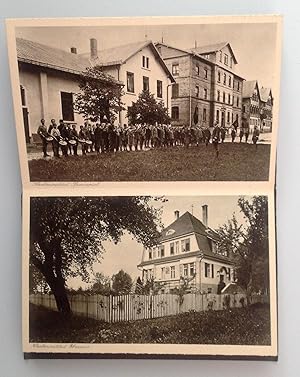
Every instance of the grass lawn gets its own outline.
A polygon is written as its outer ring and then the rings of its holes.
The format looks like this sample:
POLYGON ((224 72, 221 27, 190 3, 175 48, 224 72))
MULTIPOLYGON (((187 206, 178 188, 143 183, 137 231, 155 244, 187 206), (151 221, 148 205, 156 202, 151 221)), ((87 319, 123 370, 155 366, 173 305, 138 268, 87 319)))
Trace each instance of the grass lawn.
POLYGON ((113 323, 112 324, 85 318, 73 315, 70 319, 64 319, 61 314, 35 305, 30 305, 30 342, 69 343, 160 343, 183 344, 216 344, 251 345, 270 345, 270 310, 268 305, 257 304, 244 308, 238 308, 219 311, 193 312, 168 317, 127 322, 113 323))
POLYGON ((31 181, 261 181, 268 180, 270 153, 270 145, 260 144, 256 151, 254 145, 242 143, 225 143, 220 145, 220 155, 217 160, 213 145, 188 148, 178 147, 157 150, 124 152, 95 155, 80 156, 76 157, 72 156, 57 159, 43 160, 45 159, 29 160, 29 166, 31 181))

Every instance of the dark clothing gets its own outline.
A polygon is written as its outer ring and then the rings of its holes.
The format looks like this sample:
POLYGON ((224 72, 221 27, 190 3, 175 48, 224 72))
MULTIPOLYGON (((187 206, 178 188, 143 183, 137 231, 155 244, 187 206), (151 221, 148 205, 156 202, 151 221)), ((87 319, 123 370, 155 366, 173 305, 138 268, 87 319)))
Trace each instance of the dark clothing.
POLYGON ((96 127, 94 134, 95 138, 95 149, 98 154, 100 152, 102 137, 102 133, 103 133, 101 128, 100 127, 96 127))

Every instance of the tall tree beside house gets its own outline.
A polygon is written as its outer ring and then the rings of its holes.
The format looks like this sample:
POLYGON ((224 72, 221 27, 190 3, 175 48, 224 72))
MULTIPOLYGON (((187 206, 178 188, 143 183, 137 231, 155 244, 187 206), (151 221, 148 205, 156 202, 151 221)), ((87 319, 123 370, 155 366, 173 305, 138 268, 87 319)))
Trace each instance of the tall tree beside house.
POLYGON ((55 297, 58 310, 65 313, 70 313, 70 307, 66 291, 66 278, 71 277, 80 277, 84 282, 88 282, 92 266, 96 261, 100 262, 104 250, 103 241, 119 242, 123 234, 127 232, 146 247, 150 247, 156 242, 161 226, 160 217, 161 211, 150 204, 151 197, 37 197, 31 198, 30 213, 30 262, 41 272, 55 297))
POLYGON ((122 270, 121 269, 118 273, 113 276, 112 281, 112 289, 115 294, 120 295, 129 294, 131 290, 133 284, 132 279, 129 274, 122 270))
POLYGON ((152 125, 156 122, 159 124, 170 124, 171 120, 168 114, 168 109, 164 105, 163 101, 156 100, 153 94, 148 91, 143 91, 139 96, 137 101, 133 103, 131 107, 128 108, 127 115, 130 124, 136 125, 137 124, 143 124, 152 125))
POLYGON ((220 235, 221 242, 219 247, 234 258, 236 266, 236 275, 238 283, 247 290, 248 294, 259 291, 269 291, 269 269, 268 224, 268 201, 266 196, 254 196, 252 200, 247 200, 242 197, 238 199, 238 204, 243 215, 246 221, 244 225, 240 225, 234 216, 228 223, 223 225, 218 231, 220 235))
POLYGON ((89 292, 95 294, 105 295, 109 295, 111 294, 111 290, 110 283, 111 280, 109 276, 105 276, 103 273, 99 272, 96 272, 94 276, 91 287, 89 288, 89 292))
POLYGON ((101 122, 105 115, 108 120, 112 122, 116 119, 118 112, 124 109, 121 99, 123 92, 123 87, 121 83, 117 81, 114 77, 104 72, 100 66, 92 66, 94 67, 89 67, 80 75, 79 82, 79 86, 80 92, 75 95, 74 108, 75 111, 83 115, 84 118, 93 122, 101 122))

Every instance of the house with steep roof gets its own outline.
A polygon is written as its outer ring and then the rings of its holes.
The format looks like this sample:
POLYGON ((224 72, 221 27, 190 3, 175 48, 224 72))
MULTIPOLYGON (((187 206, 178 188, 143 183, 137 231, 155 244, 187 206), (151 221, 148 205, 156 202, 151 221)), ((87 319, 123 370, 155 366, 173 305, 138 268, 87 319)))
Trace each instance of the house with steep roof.
POLYGON ((90 52, 86 54, 78 54, 76 47, 71 47, 70 52, 20 38, 16 39, 22 107, 26 140, 28 142, 35 133, 42 117, 49 123, 51 118, 62 119, 66 122, 80 124, 84 121, 82 116, 75 113, 73 108, 74 94, 79 92, 78 79, 81 72, 87 68, 96 65, 102 66, 103 71, 113 76, 117 82, 124 87, 124 95, 121 99, 126 109, 117 114, 117 123, 122 124, 127 123, 126 113, 128 109, 137 99, 142 90, 148 90, 155 95, 157 99, 163 101, 166 107, 169 103, 168 98, 168 87, 174 80, 164 61, 151 41, 138 42, 103 50, 97 49, 97 39, 90 39, 90 52))
POLYGON ((188 49, 183 49, 171 46, 164 43, 156 43, 156 46, 176 80, 176 84, 172 88, 172 107, 171 111, 173 124, 186 124, 191 126, 198 123, 207 126, 211 126, 217 121, 221 126, 229 128, 235 122, 239 125, 241 119, 242 99, 242 88, 244 79, 237 74, 235 68, 238 62, 231 46, 229 42, 224 42, 205 46, 198 46, 188 49))
POLYGON ((165 228, 162 232, 157 245, 152 248, 143 250, 142 260, 138 267, 141 270, 143 282, 152 279, 161 286, 161 292, 167 293, 181 286, 185 280, 191 291, 196 291, 217 293, 234 281, 234 265, 231 256, 219 249, 219 234, 207 225, 208 215, 208 205, 202 206, 203 217, 202 222, 188 211, 180 216, 179 211, 175 211, 175 221, 165 228))
POLYGON ((272 131, 272 123, 273 117, 272 119, 273 109, 273 103, 274 101, 271 88, 267 88, 261 87, 260 90, 261 99, 261 103, 260 107, 261 109, 263 128, 267 127, 269 131, 272 131))

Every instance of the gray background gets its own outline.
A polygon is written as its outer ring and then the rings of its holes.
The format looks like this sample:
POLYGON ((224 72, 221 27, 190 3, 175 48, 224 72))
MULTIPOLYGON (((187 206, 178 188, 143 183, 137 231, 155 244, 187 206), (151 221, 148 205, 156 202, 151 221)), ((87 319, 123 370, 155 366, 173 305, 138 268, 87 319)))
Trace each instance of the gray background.
POLYGON ((0 273, 1 301, 0 308, 1 347, 0 356, 0 377, 19 376, 101 376, 107 375, 138 376, 183 376, 188 375, 211 376, 276 377, 300 375, 300 358, 298 350, 300 335, 300 317, 298 271, 300 264, 299 235, 300 185, 299 172, 299 146, 300 140, 299 119, 300 5, 297 0, 197 0, 153 0, 149 1, 135 0, 128 1, 80 0, 53 0, 49 1, 33 0, 20 1, 16 0, 2 0, 0 6, 0 59, 1 63, 0 78, 0 175, 1 179, 0 192, 0 222, 1 258, 0 273), (284 15, 284 36, 281 83, 281 102, 278 150, 277 181, 278 268, 279 324, 279 362, 229 361, 111 360, 38 360, 24 361, 21 345, 21 185, 7 56, 4 18, 27 17, 109 16, 239 14, 258 14, 261 13, 279 13, 284 15))

